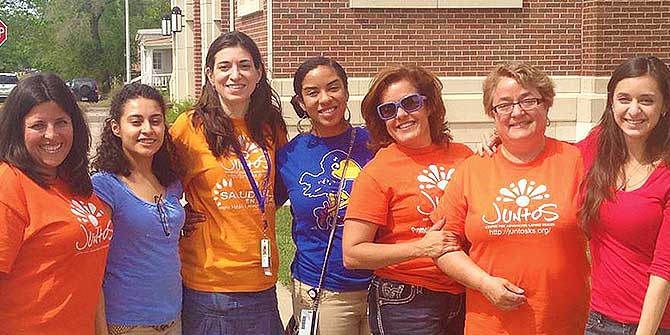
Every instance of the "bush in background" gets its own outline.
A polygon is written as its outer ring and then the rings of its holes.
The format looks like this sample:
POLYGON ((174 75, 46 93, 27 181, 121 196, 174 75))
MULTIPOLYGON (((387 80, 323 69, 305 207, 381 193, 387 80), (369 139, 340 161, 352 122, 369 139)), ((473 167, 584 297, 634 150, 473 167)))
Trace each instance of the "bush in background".
POLYGON ((168 105, 168 108, 166 118, 167 123, 171 125, 181 113, 190 110, 194 108, 198 100, 191 98, 185 98, 187 99, 175 100, 171 101, 168 105))

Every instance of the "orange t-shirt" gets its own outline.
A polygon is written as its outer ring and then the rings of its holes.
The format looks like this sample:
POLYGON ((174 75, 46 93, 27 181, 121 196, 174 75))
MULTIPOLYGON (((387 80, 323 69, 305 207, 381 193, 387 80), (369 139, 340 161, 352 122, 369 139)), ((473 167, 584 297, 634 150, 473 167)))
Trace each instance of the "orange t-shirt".
POLYGON ((577 147, 548 138, 544 150, 532 163, 514 164, 498 153, 491 158, 474 156, 466 160, 459 166, 433 215, 433 219, 446 218, 445 229, 453 231, 471 243, 469 255, 476 264, 492 276, 504 278, 525 290, 527 303, 512 311, 502 311, 489 302, 480 292, 468 289, 466 295, 466 334, 549 334, 562 335, 583 334, 589 306, 589 267, 586 256, 586 240, 577 224, 578 189, 584 173, 582 159, 577 147))
MULTIPOLYGON (((380 226, 374 242, 384 244, 391 244, 411 241, 422 238, 432 225, 429 217, 435 208, 454 170, 456 164, 473 153, 468 147, 459 143, 452 143, 448 145, 434 145, 419 149, 408 149, 394 143, 380 150, 375 156, 363 169, 354 183, 346 218, 369 222, 380 226)), ((449 278, 437 268, 432 259, 423 257, 384 267, 375 271, 376 275, 436 291, 458 294, 464 291, 462 286, 449 278)))
POLYGON ((50 334, 93 334, 96 307, 99 301, 109 243, 113 234, 110 211, 106 205, 93 194, 88 198, 71 195, 65 182, 57 181, 47 189, 42 188, 19 170, 5 163, 0 163, 0 262, 0 334, 29 334, 33 335, 50 334))
MULTIPOLYGON (((194 128, 191 122, 193 111, 181 114, 170 129, 180 162, 186 171, 182 181, 186 198, 194 210, 205 214, 206 219, 191 236, 180 241, 180 250, 184 285, 195 290, 210 292, 258 292, 272 287, 276 282, 279 258, 275 230, 275 207, 273 198, 275 146, 269 148, 268 153, 271 162, 267 162, 262 149, 252 140, 244 119, 232 119, 235 129, 242 143, 242 151, 261 193, 269 166, 271 169, 265 209, 268 226, 264 233, 271 242, 271 276, 266 276, 261 265, 260 243, 264 236, 262 216, 252 188, 238 157, 235 153, 217 158, 210 151, 201 128, 194 128)), ((282 141, 279 145, 285 144, 285 134, 282 141)))

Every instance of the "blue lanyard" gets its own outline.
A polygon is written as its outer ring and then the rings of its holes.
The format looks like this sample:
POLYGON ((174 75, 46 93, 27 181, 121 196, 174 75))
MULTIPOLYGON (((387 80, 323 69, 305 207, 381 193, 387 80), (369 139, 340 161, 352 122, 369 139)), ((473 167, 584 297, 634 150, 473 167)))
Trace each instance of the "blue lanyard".
POLYGON ((269 226, 266 218, 265 207, 265 202, 268 196, 270 174, 271 172, 271 165, 270 158, 267 151, 264 146, 261 148, 267 163, 267 173, 264 180, 263 185, 263 194, 261 194, 260 190, 246 161, 240 149, 235 146, 235 150, 242 165, 244 169, 259 206, 262 215, 263 225, 263 233, 265 234, 269 226))

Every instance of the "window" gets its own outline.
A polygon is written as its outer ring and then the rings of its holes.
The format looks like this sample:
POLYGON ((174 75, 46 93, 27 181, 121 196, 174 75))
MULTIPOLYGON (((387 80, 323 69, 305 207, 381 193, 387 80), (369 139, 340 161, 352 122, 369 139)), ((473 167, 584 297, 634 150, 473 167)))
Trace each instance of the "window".
POLYGON ((162 68, 162 52, 158 51, 153 51, 152 64, 152 68, 155 70, 161 70, 162 68))
POLYGON ((402 0, 349 0, 350 8, 522 8, 523 0, 416 0, 412 1, 402 0))
POLYGON ((262 4, 261 0, 237 0, 237 16, 241 17, 247 15, 253 14, 262 10, 262 4))

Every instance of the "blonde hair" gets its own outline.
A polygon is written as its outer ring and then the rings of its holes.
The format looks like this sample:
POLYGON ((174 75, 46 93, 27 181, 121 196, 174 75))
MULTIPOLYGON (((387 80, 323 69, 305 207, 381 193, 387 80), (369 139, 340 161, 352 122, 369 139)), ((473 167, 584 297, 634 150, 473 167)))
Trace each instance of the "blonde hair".
POLYGON ((483 94, 483 104, 486 115, 492 118, 494 117, 493 106, 493 96, 496 88, 499 82, 502 78, 513 78, 524 87, 537 89, 548 109, 553 105, 553 100, 555 96, 555 92, 553 83, 546 73, 530 64, 523 62, 510 62, 499 65, 490 72, 484 81, 482 86, 483 94))

